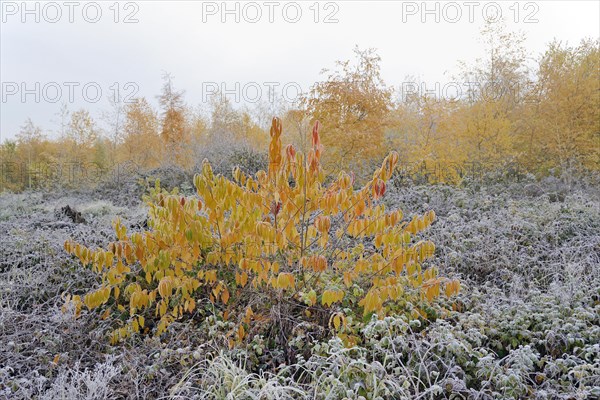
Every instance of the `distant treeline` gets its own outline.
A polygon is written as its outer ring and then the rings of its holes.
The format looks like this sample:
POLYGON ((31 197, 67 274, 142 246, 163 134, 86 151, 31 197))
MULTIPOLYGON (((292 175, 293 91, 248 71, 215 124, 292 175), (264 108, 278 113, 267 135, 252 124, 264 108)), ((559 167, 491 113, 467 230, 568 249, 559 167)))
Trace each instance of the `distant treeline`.
POLYGON ((446 91, 422 90, 417 83, 404 84, 399 94, 380 77, 380 58, 373 49, 355 50, 356 60, 339 62, 294 105, 273 110, 268 104, 249 110, 235 109, 225 96, 214 95, 206 113, 196 112, 184 102, 184 92, 175 90, 171 77, 166 75, 157 111, 144 97, 126 104, 116 101, 107 117, 109 128, 100 128, 87 110, 69 111, 65 106, 60 110, 61 124, 58 137, 50 138, 29 119, 13 140, 0 144, 2 165, 0 189, 15 191, 52 184, 78 185, 97 182, 102 177, 120 178, 127 174, 169 166, 192 172, 205 157, 223 164, 224 171, 234 166, 260 163, 269 140, 268 124, 274 112, 283 120, 283 143, 292 143, 299 149, 306 148, 308 128, 316 120, 321 121, 321 137, 327 151, 322 158, 327 171, 354 170, 360 179, 393 148, 400 154, 401 173, 429 181, 457 181, 475 170, 478 175, 489 170, 504 170, 509 174, 533 173, 540 176, 567 170, 571 173, 583 173, 600 170, 600 64, 599 41, 590 39, 572 47, 556 41, 550 44, 534 65, 527 59, 521 36, 490 25, 482 34, 488 44, 488 57, 472 66, 463 66, 460 75, 449 84, 428 87, 467 87, 451 98, 446 91))

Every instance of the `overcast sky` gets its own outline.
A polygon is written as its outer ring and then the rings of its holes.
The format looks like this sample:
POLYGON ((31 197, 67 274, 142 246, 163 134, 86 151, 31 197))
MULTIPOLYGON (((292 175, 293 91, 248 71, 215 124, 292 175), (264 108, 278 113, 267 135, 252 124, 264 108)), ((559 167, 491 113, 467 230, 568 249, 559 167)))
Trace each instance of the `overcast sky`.
POLYGON ((305 90, 320 77, 320 69, 334 66, 334 60, 349 59, 355 46, 376 48, 382 59, 382 74, 387 83, 398 87, 411 75, 427 82, 429 88, 452 81, 460 60, 471 62, 483 54, 478 34, 486 18, 495 18, 499 9, 511 30, 522 30, 527 36, 526 46, 536 58, 555 37, 576 46, 582 38, 599 36, 600 1, 475 2, 345 1, 323 2, 227 2, 178 1, 90 2, 27 2, 25 10, 21 2, 4 1, 0 2, 2 16, 0 31, 0 79, 2 86, 0 133, 2 140, 13 138, 28 116, 48 134, 58 129, 56 113, 63 102, 71 110, 86 108, 98 119, 102 110, 108 108, 107 96, 118 90, 125 99, 143 95, 154 104, 161 87, 161 76, 164 70, 173 74, 175 86, 186 91, 185 102, 196 107, 217 87, 222 86, 233 103, 250 105, 258 98, 267 101, 268 86, 274 87, 275 94, 292 100, 299 88, 305 90))

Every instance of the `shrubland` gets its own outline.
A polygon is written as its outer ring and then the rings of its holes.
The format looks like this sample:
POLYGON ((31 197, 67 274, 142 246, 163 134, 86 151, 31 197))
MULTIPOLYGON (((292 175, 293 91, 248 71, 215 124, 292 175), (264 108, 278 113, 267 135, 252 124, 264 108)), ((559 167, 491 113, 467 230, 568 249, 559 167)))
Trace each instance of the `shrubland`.
POLYGON ((61 110, 61 136, 51 140, 29 119, 15 140, 1 143, 0 244, 0 397, 22 399, 196 398, 201 399, 584 399, 600 397, 600 200, 598 166, 598 41, 587 40, 572 48, 555 41, 534 65, 527 63, 521 37, 490 26, 486 32, 491 58, 463 68, 459 79, 481 83, 457 99, 441 99, 413 92, 399 100, 380 76, 380 57, 372 50, 356 50, 357 62, 341 61, 294 106, 281 110, 282 119, 265 119, 266 109, 237 110, 223 97, 213 99, 208 113, 189 107, 166 74, 157 110, 143 97, 130 104, 111 103, 114 120, 102 129, 87 110, 61 110))
MULTIPOLYGON (((200 198, 195 188, 184 195, 138 185, 135 176, 129 184, 74 191, 31 192, 0 195, 2 231, 7 232, 1 243, 1 340, 0 383, 3 396, 10 398, 258 398, 490 398, 592 398, 598 395, 599 292, 600 222, 597 186, 580 180, 547 178, 542 181, 527 175, 519 181, 464 182, 460 185, 405 185, 403 181, 387 181, 385 195, 377 201, 388 210, 404 210, 403 222, 434 209, 437 217, 423 234, 436 245, 433 258, 423 262, 428 267, 435 263, 441 275, 461 281, 461 291, 451 298, 454 308, 441 296, 428 308, 445 312, 419 317, 395 309, 385 314, 365 315, 360 306, 314 304, 312 316, 292 311, 262 314, 286 289, 263 285, 259 292, 249 283, 241 289, 232 275, 229 304, 216 297, 210 302, 211 286, 195 294, 199 299, 194 310, 176 318, 157 336, 155 308, 144 309, 145 329, 112 345, 109 339, 116 329, 126 326, 131 312, 122 290, 121 301, 127 311, 119 312, 113 297, 102 307, 90 310, 83 304, 78 315, 72 303, 64 309, 66 294, 84 296, 103 286, 102 274, 84 266, 62 249, 65 241, 72 240, 92 249, 110 249, 117 238, 111 223, 117 217, 129 237, 154 231, 145 219, 152 206, 142 201, 141 192, 148 193, 147 201, 186 197, 186 205, 200 198), (260 303, 252 305, 254 315, 243 339, 230 346, 228 339, 238 329, 246 299, 236 300, 235 290, 276 294, 260 296, 260 303), (349 324, 358 340, 351 344, 326 316, 317 324, 320 311, 331 315, 339 311, 361 323, 349 324), (81 211, 86 223, 75 223, 59 212, 66 203, 81 211), (274 330, 260 328, 283 326, 288 322, 286 347, 274 330), (228 305, 237 307, 226 320, 222 316, 228 305)), ((132 264, 135 280, 142 270, 132 264)), ((148 284, 142 274, 139 286, 148 284)), ((315 294, 324 288, 315 285, 315 294)))

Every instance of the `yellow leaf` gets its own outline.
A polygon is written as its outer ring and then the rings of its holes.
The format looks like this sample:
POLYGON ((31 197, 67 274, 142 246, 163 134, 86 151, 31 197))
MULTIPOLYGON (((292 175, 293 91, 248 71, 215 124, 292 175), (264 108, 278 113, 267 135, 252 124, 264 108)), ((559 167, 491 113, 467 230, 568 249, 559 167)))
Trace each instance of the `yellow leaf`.
POLYGON ((244 339, 245 335, 245 330, 242 324, 240 324, 238 328, 237 334, 237 338, 240 342, 244 339))
POLYGON ((341 319, 339 315, 338 314, 334 314, 333 320, 333 324, 336 330, 339 330, 341 323, 341 319))
POLYGON ((189 301, 188 310, 190 313, 193 312, 196 306, 195 300, 192 298, 190 298, 189 301))
POLYGON ((331 305, 332 301, 331 300, 331 294, 329 290, 327 290, 323 292, 322 297, 322 305, 331 305))
POLYGON ((352 284, 352 276, 350 272, 346 271, 345 271, 343 275, 343 280, 346 287, 350 287, 352 284))
POLYGON ((375 247, 379 249, 381 247, 382 243, 382 235, 378 234, 375 238, 375 247))
POLYGON ((230 297, 230 295, 228 289, 225 287, 221 295, 221 299, 225 305, 226 304, 227 304, 230 297))

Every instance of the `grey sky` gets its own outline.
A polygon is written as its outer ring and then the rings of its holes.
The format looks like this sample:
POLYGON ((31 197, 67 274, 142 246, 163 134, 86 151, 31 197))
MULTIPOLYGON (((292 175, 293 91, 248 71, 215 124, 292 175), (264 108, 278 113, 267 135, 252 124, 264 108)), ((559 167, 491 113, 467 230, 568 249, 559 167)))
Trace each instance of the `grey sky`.
POLYGON ((102 109, 108 108, 106 97, 118 88, 122 95, 144 96, 154 104, 160 91, 162 70, 172 73, 176 87, 185 90, 187 104, 199 105, 214 87, 223 84, 233 102, 237 94, 242 105, 261 95, 265 101, 268 85, 275 86, 275 94, 293 98, 298 87, 306 89, 319 78, 321 68, 332 67, 335 60, 351 58, 354 46, 376 48, 382 59, 382 74, 388 84, 400 86, 408 75, 416 76, 432 89, 435 82, 448 83, 457 71, 457 60, 471 62, 482 55, 482 47, 477 35, 484 22, 484 10, 491 16, 499 8, 511 29, 523 31, 527 36, 526 46, 536 57, 554 37, 575 45, 584 37, 598 38, 600 7, 598 1, 472 2, 426 2, 427 14, 422 1, 364 1, 306 2, 227 2, 228 14, 224 13, 222 2, 172 1, 99 2, 27 2, 29 13, 24 12, 22 2, 1 1, 2 18, 0 28, 0 79, 2 87, 0 132, 1 140, 14 137, 26 118, 30 117, 48 133, 58 129, 55 114, 64 101, 69 109, 88 108, 97 119, 102 109), (102 98, 94 103, 98 87, 102 92, 102 98), (82 88, 87 84, 87 98, 82 88), (124 23, 127 17, 135 23, 124 23))

